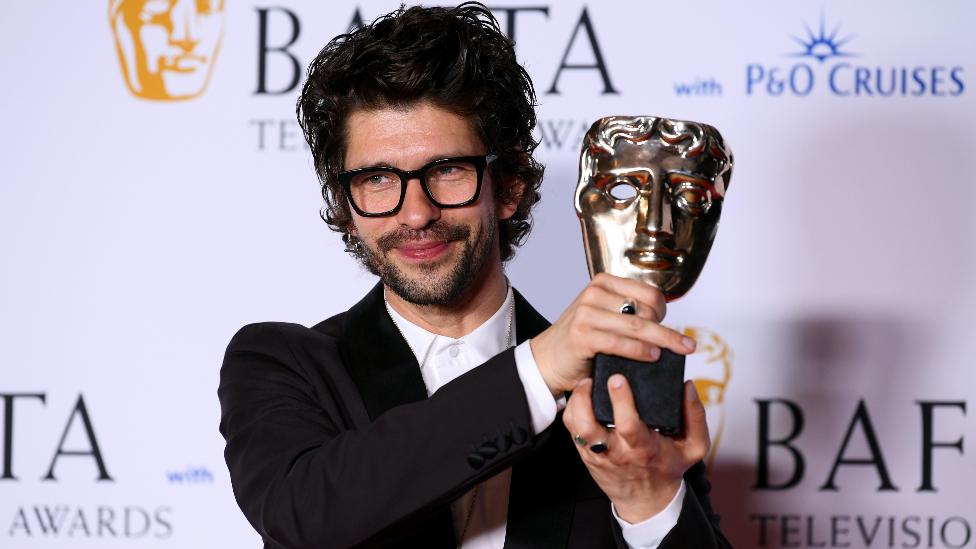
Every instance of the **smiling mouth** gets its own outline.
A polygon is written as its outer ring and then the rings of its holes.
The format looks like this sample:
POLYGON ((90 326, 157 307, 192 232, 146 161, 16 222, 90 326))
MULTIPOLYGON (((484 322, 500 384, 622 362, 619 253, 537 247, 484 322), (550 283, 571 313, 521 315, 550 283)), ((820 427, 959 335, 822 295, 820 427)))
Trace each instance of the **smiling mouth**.
POLYGON ((434 240, 432 241, 414 241, 402 243, 393 248, 400 255, 409 259, 417 261, 427 261, 439 258, 448 248, 453 241, 441 240, 434 240))
POLYGON ((648 270, 669 270, 674 268, 683 261, 682 254, 675 250, 668 248, 659 247, 651 249, 645 249, 635 248, 627 250, 625 254, 632 264, 640 268, 648 270))
POLYGON ((163 57, 160 62, 160 69, 181 73, 193 73, 206 64, 207 57, 191 53, 186 53, 177 56, 169 57, 163 57))

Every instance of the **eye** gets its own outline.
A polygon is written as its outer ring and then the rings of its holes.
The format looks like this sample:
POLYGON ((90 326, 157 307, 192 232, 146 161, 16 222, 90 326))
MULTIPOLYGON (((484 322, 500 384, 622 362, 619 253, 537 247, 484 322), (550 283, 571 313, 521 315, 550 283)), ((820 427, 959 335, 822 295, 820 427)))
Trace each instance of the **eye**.
POLYGON ((674 204, 687 214, 696 217, 707 213, 711 206, 711 199, 708 191, 703 187, 695 182, 687 181, 683 181, 672 186, 672 195, 674 204))
POLYGON ((388 184, 390 183, 391 179, 387 174, 373 174, 365 178, 364 183, 371 186, 376 186, 388 184))
POLYGON ((211 0, 196 0, 196 6, 198 14, 203 15, 209 15, 213 13, 214 7, 215 2, 211 0))
POLYGON ((148 0, 143 6, 142 11, 145 16, 154 16, 166 14, 171 10, 171 2, 168 0, 148 0))
POLYGON ((398 186, 399 182, 398 178, 395 174, 388 172, 377 171, 373 172, 366 172, 356 175, 351 181, 351 188, 360 189, 366 191, 379 191, 384 190, 398 186))
POLYGON ((442 164, 435 167, 432 176, 446 180, 450 180, 465 177, 470 173, 474 173, 474 168, 463 164, 442 164))
POLYGON ((608 184, 605 190, 615 201, 622 202, 628 202, 637 196, 639 190, 635 184, 627 180, 618 180, 608 184))

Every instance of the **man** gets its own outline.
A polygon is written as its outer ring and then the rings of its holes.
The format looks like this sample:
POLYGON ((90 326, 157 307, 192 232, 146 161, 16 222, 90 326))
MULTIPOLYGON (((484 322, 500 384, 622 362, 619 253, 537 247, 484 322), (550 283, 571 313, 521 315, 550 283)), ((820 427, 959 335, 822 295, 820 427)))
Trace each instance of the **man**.
POLYGON ((342 233, 348 249, 382 281, 356 306, 311 328, 275 322, 246 326, 231 340, 221 373, 221 431, 227 440, 226 457, 238 503, 268 547, 458 547, 499 548, 702 547, 727 546, 711 512, 701 459, 709 446, 703 411, 692 386, 686 386, 686 432, 670 440, 640 423, 625 379, 610 380, 616 428, 610 431, 594 421, 590 399, 591 358, 600 352, 653 361, 663 346, 682 353, 692 352, 695 343, 658 323, 664 314, 664 297, 649 285, 610 276, 596 276, 552 327, 507 283, 502 266, 527 232, 543 169, 533 159, 534 94, 530 80, 486 7, 465 3, 457 8, 403 8, 327 45, 313 61, 299 103, 299 114, 323 187, 325 221, 342 233), (619 314, 622 303, 635 302, 635 316, 619 314))

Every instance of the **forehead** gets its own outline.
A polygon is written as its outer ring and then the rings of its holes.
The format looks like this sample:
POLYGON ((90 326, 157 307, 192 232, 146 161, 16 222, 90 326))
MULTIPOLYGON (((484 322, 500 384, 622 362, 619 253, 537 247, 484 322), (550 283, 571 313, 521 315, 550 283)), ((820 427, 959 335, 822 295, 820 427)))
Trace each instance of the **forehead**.
POLYGON ((407 106, 355 110, 347 117, 345 125, 345 139, 344 170, 369 165, 388 164, 405 169, 413 169, 437 158, 487 153, 471 118, 428 103, 420 103, 407 106))
MULTIPOLYGON (((116 4, 119 10, 125 13, 136 15, 144 12, 153 13, 160 13, 167 12, 173 8, 177 4, 179 0, 118 0, 116 4)), ((224 0, 188 0, 183 2, 184 6, 188 8, 192 8, 201 15, 205 15, 214 12, 224 12, 224 0)))
POLYGON ((656 139, 650 139, 636 143, 628 140, 620 139, 615 142, 612 155, 601 149, 595 153, 595 172, 604 174, 625 173, 630 171, 679 172, 693 174, 712 181, 722 169, 722 164, 705 150, 698 155, 691 155, 686 152, 680 152, 673 146, 656 139))

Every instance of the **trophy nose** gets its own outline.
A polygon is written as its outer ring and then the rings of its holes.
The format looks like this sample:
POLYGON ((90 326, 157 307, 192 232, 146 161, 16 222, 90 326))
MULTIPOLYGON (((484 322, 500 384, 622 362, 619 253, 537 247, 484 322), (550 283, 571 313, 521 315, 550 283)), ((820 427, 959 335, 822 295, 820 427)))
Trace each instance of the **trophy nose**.
POLYGON ((172 29, 170 37, 170 43, 180 48, 186 53, 192 52, 201 40, 201 32, 198 19, 200 16, 192 2, 178 1, 170 15, 172 23, 172 29))
POLYGON ((655 240, 665 240, 673 237, 673 227, 670 208, 665 204, 664 191, 659 185, 654 185, 654 188, 640 191, 638 198, 637 227, 636 232, 641 235, 645 235, 655 240))

